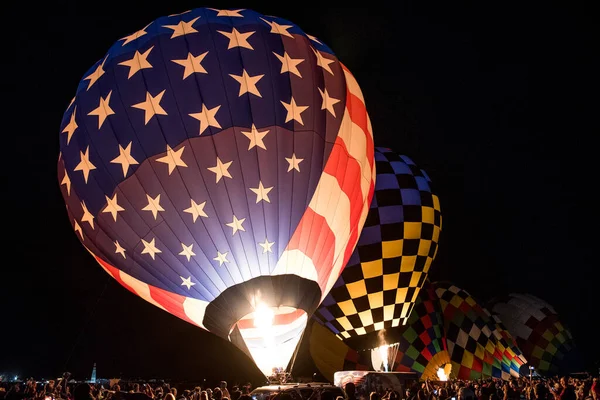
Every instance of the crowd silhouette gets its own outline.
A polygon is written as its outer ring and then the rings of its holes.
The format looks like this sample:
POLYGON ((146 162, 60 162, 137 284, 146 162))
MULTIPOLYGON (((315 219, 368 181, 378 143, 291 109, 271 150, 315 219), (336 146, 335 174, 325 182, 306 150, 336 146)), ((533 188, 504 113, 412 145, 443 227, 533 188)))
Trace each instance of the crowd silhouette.
MULTIPOLYGON (((557 376, 549 378, 536 377, 530 378, 525 377, 515 378, 507 381, 495 378, 471 380, 426 381, 418 382, 401 393, 390 388, 385 388, 367 393, 360 390, 352 383, 344 385, 345 398, 329 399, 318 398, 302 399, 295 399, 288 394, 273 395, 271 400, 464 400, 600 400, 600 388, 597 377, 587 376, 583 377, 557 376)), ((0 382, 0 400, 252 400, 251 393, 253 388, 250 383, 233 385, 229 388, 226 381, 222 381, 216 386, 212 388, 207 385, 190 388, 165 382, 131 382, 120 380, 111 385, 96 383, 68 381, 69 375, 64 375, 62 379, 39 382, 32 378, 19 382, 0 382)))

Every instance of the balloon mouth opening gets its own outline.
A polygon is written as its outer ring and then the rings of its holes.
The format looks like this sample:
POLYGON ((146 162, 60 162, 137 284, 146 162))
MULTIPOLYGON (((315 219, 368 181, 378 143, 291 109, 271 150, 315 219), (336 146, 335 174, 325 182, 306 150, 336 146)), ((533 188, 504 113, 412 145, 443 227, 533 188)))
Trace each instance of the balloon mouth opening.
POLYGON ((390 344, 384 341, 377 347, 372 349, 371 350, 371 357, 372 365, 375 370, 379 372, 389 372, 393 370, 397 355, 399 347, 399 343, 390 344))
POLYGON ((439 367, 436 373, 439 381, 448 381, 449 378, 451 373, 452 367, 453 366, 449 363, 444 366, 439 367))
POLYGON ((287 369, 288 365, 296 350, 308 321, 308 316, 304 310, 286 306, 273 307, 259 301, 254 307, 253 311, 247 314, 235 323, 230 332, 230 341, 232 331, 237 327, 246 346, 256 365, 267 378, 278 371, 287 369))

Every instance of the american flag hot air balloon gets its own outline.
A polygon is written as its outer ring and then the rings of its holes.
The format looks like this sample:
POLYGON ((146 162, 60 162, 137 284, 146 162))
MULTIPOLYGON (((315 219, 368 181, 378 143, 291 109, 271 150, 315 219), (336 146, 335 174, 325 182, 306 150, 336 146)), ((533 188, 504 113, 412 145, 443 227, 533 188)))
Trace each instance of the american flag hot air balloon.
POLYGON ((85 73, 61 122, 58 178, 71 224, 77 237, 107 273, 136 295, 188 322, 232 341, 251 356, 266 375, 275 367, 286 367, 310 316, 328 292, 351 256, 365 221, 374 189, 375 172, 373 137, 365 102, 356 80, 327 45, 289 21, 250 10, 223 10, 199 8, 179 14, 161 17, 120 39, 85 73))

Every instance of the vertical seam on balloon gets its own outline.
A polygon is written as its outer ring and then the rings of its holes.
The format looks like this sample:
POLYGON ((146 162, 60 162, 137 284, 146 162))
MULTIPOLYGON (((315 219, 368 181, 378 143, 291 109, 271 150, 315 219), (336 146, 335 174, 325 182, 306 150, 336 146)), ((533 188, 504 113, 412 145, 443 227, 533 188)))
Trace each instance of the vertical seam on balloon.
MULTIPOLYGON (((261 265, 260 253, 258 250, 258 242, 256 242, 257 238, 254 234, 254 229, 252 229, 253 243, 254 244, 253 249, 255 252, 259 276, 266 276, 270 275, 270 258, 267 251, 267 259, 266 266, 268 273, 263 275, 261 265)), ((262 216, 264 227, 265 238, 268 239, 268 230, 264 200, 261 200, 262 216)), ((255 149, 257 170, 257 174, 259 178, 259 182, 263 182, 260 174, 261 168, 259 153, 259 149, 257 145, 254 145, 255 149)), ((250 97, 251 93, 247 92, 247 96, 252 122, 250 129, 255 126, 254 121, 253 101, 250 97)), ((244 65, 244 58, 241 49, 238 49, 237 53, 239 54, 240 64, 242 67, 242 75, 245 70, 244 65)), ((258 33, 264 37, 264 30, 259 28, 263 27, 257 19, 256 24, 258 33)), ((251 222, 252 220, 248 198, 246 198, 246 205, 248 209, 248 215, 251 222)), ((270 59, 267 51, 265 58, 270 67, 270 59)), ((244 185, 244 193, 246 193, 249 189, 248 185, 244 185)), ((233 17, 228 17, 231 23, 232 27, 234 26, 233 17)), ((270 75, 273 70, 267 70, 264 76, 270 75)), ((236 147, 239 156, 239 149, 236 141, 236 147)), ((272 84, 271 85, 271 89, 275 95, 272 84)), ((268 80, 272 83, 272 78, 268 80)))
MULTIPOLYGON (((240 265, 232 250, 233 248, 232 244, 223 230, 224 222, 217 217, 217 220, 221 229, 221 231, 226 242, 227 243, 232 256, 232 260, 235 264, 235 267, 239 268, 240 265)), ((205 9, 196 9, 207 21, 206 25, 207 29, 211 35, 211 40, 215 54, 218 61, 218 53, 216 44, 214 40, 208 19, 206 14, 205 9)), ((215 210, 216 210, 216 204, 213 200, 209 190, 204 179, 204 175, 202 173, 202 168, 198 162, 198 158, 194 157, 198 166, 208 196, 212 203, 215 210)), ((195 83, 198 91, 198 95, 201 100, 201 104, 205 104, 203 100, 202 90, 202 86, 200 84, 196 75, 192 74, 195 83)), ((228 195, 229 205, 233 216, 234 214, 233 206, 229 198, 229 192, 227 189, 225 178, 223 176, 223 183, 225 191, 228 195)), ((218 159, 219 157, 214 137, 214 133, 208 136, 210 136, 214 151, 218 159)), ((235 284, 237 283, 226 264, 225 263, 225 268, 230 277, 231 281, 235 284)), ((209 263, 210 267, 214 269, 217 275, 220 277, 219 271, 216 268, 212 263, 209 263)), ((186 36, 184 34, 184 39, 189 53, 189 43, 186 36)), ((233 119, 231 119, 232 124, 231 129, 235 138, 235 130, 233 124, 233 119)), ((218 74, 222 76, 223 71, 219 68, 218 74)), ((228 306, 231 306, 225 297, 223 298, 228 306)), ((223 83, 223 92, 226 93, 224 82, 223 83)), ((210 124, 206 129, 211 130, 210 124)), ((219 252, 219 250, 215 243, 215 247, 219 252)), ((222 64, 217 63, 220 68, 222 64)), ((225 286, 227 286, 227 283, 223 282, 225 286)), ((205 313, 204 320, 207 316, 205 313)), ((239 276, 243 280, 243 276, 239 276)), ((222 290, 219 295, 224 292, 222 290)), ((215 216, 219 215, 217 213, 215 216)), ((201 134, 197 135, 200 136, 201 134)))
MULTIPOLYGON (((274 101, 273 102, 273 117, 275 132, 274 131, 276 153, 278 156, 279 152, 279 142, 278 138, 280 130, 277 120, 276 101, 279 100, 275 88, 274 81, 275 77, 269 80, 274 101)), ((281 203, 280 201, 281 194, 279 184, 279 161, 276 155, 275 176, 276 176, 275 183, 277 186, 277 212, 272 213, 277 216, 277 221, 276 226, 279 227, 279 221, 280 217, 279 212, 281 203)), ((277 249, 277 254, 275 258, 275 265, 271 266, 271 258, 269 257, 267 251, 267 263, 268 275, 271 275, 275 268, 281 256, 281 252, 277 249)), ((272 54, 269 54, 268 47, 265 45, 265 57, 270 68, 269 72, 275 74, 271 60, 272 54)), ((259 29, 259 34, 266 44, 269 33, 264 29, 259 29)), ((256 150, 259 181, 262 181, 260 177, 261 166, 260 159, 258 155, 258 147, 256 150)), ((264 203, 263 206, 263 216, 265 227, 265 233, 267 233, 267 221, 264 203)), ((279 230, 274 234, 276 234, 277 247, 278 249, 280 245, 279 230)), ((257 20, 258 26, 262 27, 263 25, 257 20)), ((283 39, 281 42, 283 48, 283 39)), ((292 194, 293 192, 293 185, 292 187, 292 194)))
MULTIPOLYGON (((210 193, 207 189, 206 180, 202 172, 202 167, 199 165, 197 156, 191 143, 193 138, 188 131, 180 108, 177 106, 176 111, 180 118, 183 130, 187 136, 185 140, 189 145, 190 151, 197 166, 198 170, 204 189, 213 209, 214 207, 214 202, 210 193)), ((157 42, 157 46, 160 50, 161 55, 160 60, 164 63, 166 78, 170 86, 174 101, 178 106, 177 96, 172 84, 171 76, 169 73, 168 64, 163 56, 162 45, 161 39, 172 40, 165 37, 168 35, 159 33, 157 42)), ((227 286, 226 282, 221 279, 220 285, 211 278, 209 273, 205 272, 204 269, 198 260, 194 259, 199 271, 207 280, 211 282, 217 294, 213 295, 209 289, 205 289, 210 292, 214 300, 222 292, 221 286, 227 286)), ((211 262, 211 258, 197 241, 195 236, 187 226, 185 222, 184 223, 190 235, 198 245, 205 260, 210 268, 215 270, 216 275, 220 277, 216 269, 211 262)), ((200 220, 206 231, 209 239, 217 251, 219 250, 213 238, 210 234, 209 228, 202 219, 200 220)), ((200 86, 197 82, 195 75, 193 75, 198 91, 198 96, 202 103, 202 96, 200 86)), ((223 225, 216 213, 214 216, 219 226, 223 225)), ((186 34, 182 39, 186 42, 186 47, 189 53, 189 47, 186 34)), ((177 213, 184 222, 186 218, 177 209, 177 213)), ((186 180, 180 175, 182 181, 187 188, 185 184, 186 180)), ((191 194, 188 189, 188 197, 192 198, 191 194)), ((203 282, 198 280, 198 283, 204 286, 203 282)), ((180 21, 183 21, 183 16, 180 16, 180 21)), ((230 276, 232 281, 235 280, 230 276)))
MULTIPOLYGON (((257 243, 255 243, 254 230, 252 226, 250 214, 250 208, 248 204, 247 193, 246 195, 248 189, 245 183, 243 169, 241 163, 241 159, 237 142, 236 131, 233 116, 231 112, 231 107, 228 107, 232 128, 236 154, 238 155, 238 162, 240 165, 240 171, 244 193, 246 196, 245 207, 248 214, 248 219, 250 223, 251 227, 249 230, 251 233, 253 245, 252 247, 254 251, 256 256, 256 260, 258 261, 258 256, 256 247, 257 243)), ((252 270, 250 261, 246 254, 244 242, 240 235, 239 240, 241 244, 245 258, 247 268, 250 279, 244 279, 242 274, 242 283, 254 278, 255 278, 252 270)), ((220 75, 223 87, 223 93, 227 99, 228 105, 233 103, 229 101, 229 97, 226 89, 226 85, 223 73, 228 73, 222 69, 220 75)), ((210 34, 215 47, 216 49, 216 41, 214 40, 215 34, 214 29, 211 29, 211 26, 207 23, 208 30, 210 34)), ((238 55, 239 56, 240 66, 242 66, 242 76, 244 71, 241 52, 239 46, 235 48, 238 55)), ((232 18, 232 17, 227 16, 226 19, 229 20, 229 25, 232 29, 233 33, 234 24, 232 18)), ((232 212, 234 212, 233 207, 230 200, 230 203, 232 212)), ((252 115, 251 106, 250 107, 250 113, 253 121, 252 115)), ((238 261, 238 268, 242 268, 238 261)), ((217 51, 216 53, 217 60, 219 59, 217 51)), ((226 182, 224 182, 226 190, 227 190, 226 182)), ((233 49, 227 49, 228 52, 233 49)), ((220 61, 218 65, 222 65, 220 61)), ((216 143, 215 145, 215 152, 216 150, 216 143)), ((250 95, 248 93, 248 98, 250 95)), ((245 16, 242 18, 246 18, 245 16)), ((214 138, 213 141, 214 144, 214 138)), ((258 161, 257 164, 258 167, 258 161)), ((260 266, 259 269, 260 272, 260 266)))
MULTIPOLYGON (((248 200, 247 192, 249 187, 246 183, 244 172, 244 170, 241 165, 240 151, 237 140, 237 133, 234 129, 234 139, 236 152, 240 161, 240 169, 244 192, 246 200, 244 203, 248 216, 247 218, 250 223, 250 228, 252 245, 253 256, 255 256, 255 260, 258 264, 257 267, 259 276, 261 276, 262 272, 260 268, 260 262, 254 228, 248 200)), ((255 278, 252 268, 252 264, 248 258, 248 254, 245 250, 246 246, 240 236, 240 241, 244 249, 244 253, 250 274, 251 279, 255 278)), ((250 115, 252 122, 250 129, 254 123, 254 114, 252 104, 251 93, 247 92, 247 100, 250 111, 250 115)), ((240 65, 242 68, 242 77, 245 69, 244 66, 244 58, 242 54, 242 50, 238 46, 235 51, 239 57, 240 65)), ((235 28, 233 17, 227 15, 231 27, 235 28)), ((256 149, 257 167, 259 167, 258 156, 258 149, 256 149)), ((263 220, 264 218, 264 204, 261 204, 263 211, 263 220)), ((223 83, 225 86, 225 80, 222 74, 223 83)), ((260 169, 258 172, 260 182, 260 169)), ((265 237, 266 235, 266 224, 265 226, 265 237)), ((232 118, 232 126, 233 124, 233 116, 232 118)))
MULTIPOLYGON (((236 153, 238 156, 238 164, 240 164, 240 173, 244 189, 247 189, 244 181, 242 168, 237 144, 236 131, 233 116, 231 112, 229 97, 226 88, 225 80, 223 74, 228 72, 222 69, 221 70, 219 75, 221 79, 222 83, 224 96, 227 100, 229 115, 231 123, 232 135, 234 140, 236 153)), ((239 241, 243 250, 245 251, 242 252, 246 261, 246 265, 250 277, 253 278, 252 272, 248 258, 246 255, 244 242, 240 234, 239 241)), ((211 26, 207 20, 207 28, 210 33, 211 39, 215 47, 217 47, 213 28, 211 26)), ((235 215, 235 211, 230 199, 229 193, 226 180, 223 181, 232 213, 235 215)), ((213 135, 210 135, 216 152, 218 154, 216 143, 213 135)), ((226 239, 229 245, 232 250, 233 239, 233 235, 231 239, 226 239)), ((233 22, 230 16, 225 18, 229 20, 229 24, 233 29, 233 22)), ((248 218, 251 226, 251 221, 249 217, 249 208, 246 200, 246 207, 248 214, 248 218)), ((237 266, 241 270, 242 266, 240 262, 236 262, 237 266)), ((215 51, 217 59, 219 61, 218 51, 215 51)), ((246 281, 242 274, 242 282, 246 281)), ((219 62, 219 66, 224 65, 219 62)), ((241 254, 238 258, 242 259, 241 254)), ((241 61, 241 54, 240 57, 240 65, 241 61)), ((206 129, 210 129, 210 125, 209 127, 206 129)), ((237 51, 240 52, 239 48, 237 51)))

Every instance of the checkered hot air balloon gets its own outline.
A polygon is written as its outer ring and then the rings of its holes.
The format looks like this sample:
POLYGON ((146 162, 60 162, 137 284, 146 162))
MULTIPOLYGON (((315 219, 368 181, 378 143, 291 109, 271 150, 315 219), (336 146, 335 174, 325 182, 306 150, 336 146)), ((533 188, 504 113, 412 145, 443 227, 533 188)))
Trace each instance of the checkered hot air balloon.
POLYGON ((551 305, 535 296, 528 294, 513 294, 492 300, 488 306, 492 313, 503 321, 507 329, 513 336, 531 366, 535 368, 536 372, 542 375, 553 375, 573 372, 582 368, 581 356, 575 345, 571 332, 561 321, 558 315, 551 305))
MULTIPOLYGON (((406 325, 386 329, 386 338, 392 346, 387 350, 391 355, 388 359, 390 371, 416 372, 423 379, 431 378, 435 380, 439 378, 438 372, 440 368, 445 369, 445 374, 450 375, 449 367, 451 363, 446 346, 442 313, 438 299, 430 282, 426 281, 420 291, 406 325)), ((322 325, 316 315, 311 320, 316 322, 311 325, 308 337, 309 343, 308 347, 314 364, 325 378, 332 380, 335 371, 344 370, 379 370, 381 361, 378 353, 368 349, 357 349, 351 347, 337 338, 334 333, 322 325)))
POLYGON ((377 180, 375 191, 366 222, 356 248, 343 272, 318 309, 316 316, 341 339, 349 343, 355 341, 377 345, 379 330, 405 325, 436 254, 442 221, 438 196, 432 192, 429 176, 409 158, 386 148, 376 148, 375 153, 377 180))
POLYGON ((250 10, 225 10, 198 8, 179 14, 161 17, 117 41, 100 60, 85 73, 60 125, 59 183, 73 229, 83 245, 112 277, 133 293, 184 320, 226 338, 251 355, 261 371, 268 375, 273 367, 286 367, 310 316, 333 285, 353 252, 368 211, 374 189, 375 173, 373 135, 359 84, 330 48, 289 21, 250 10))
POLYGON ((433 282, 443 312, 446 341, 452 365, 452 377, 468 380, 491 377, 509 380, 511 376, 518 377, 521 365, 525 364, 526 360, 516 343, 504 326, 499 318, 493 317, 489 311, 478 303, 469 293, 448 282, 433 282))

